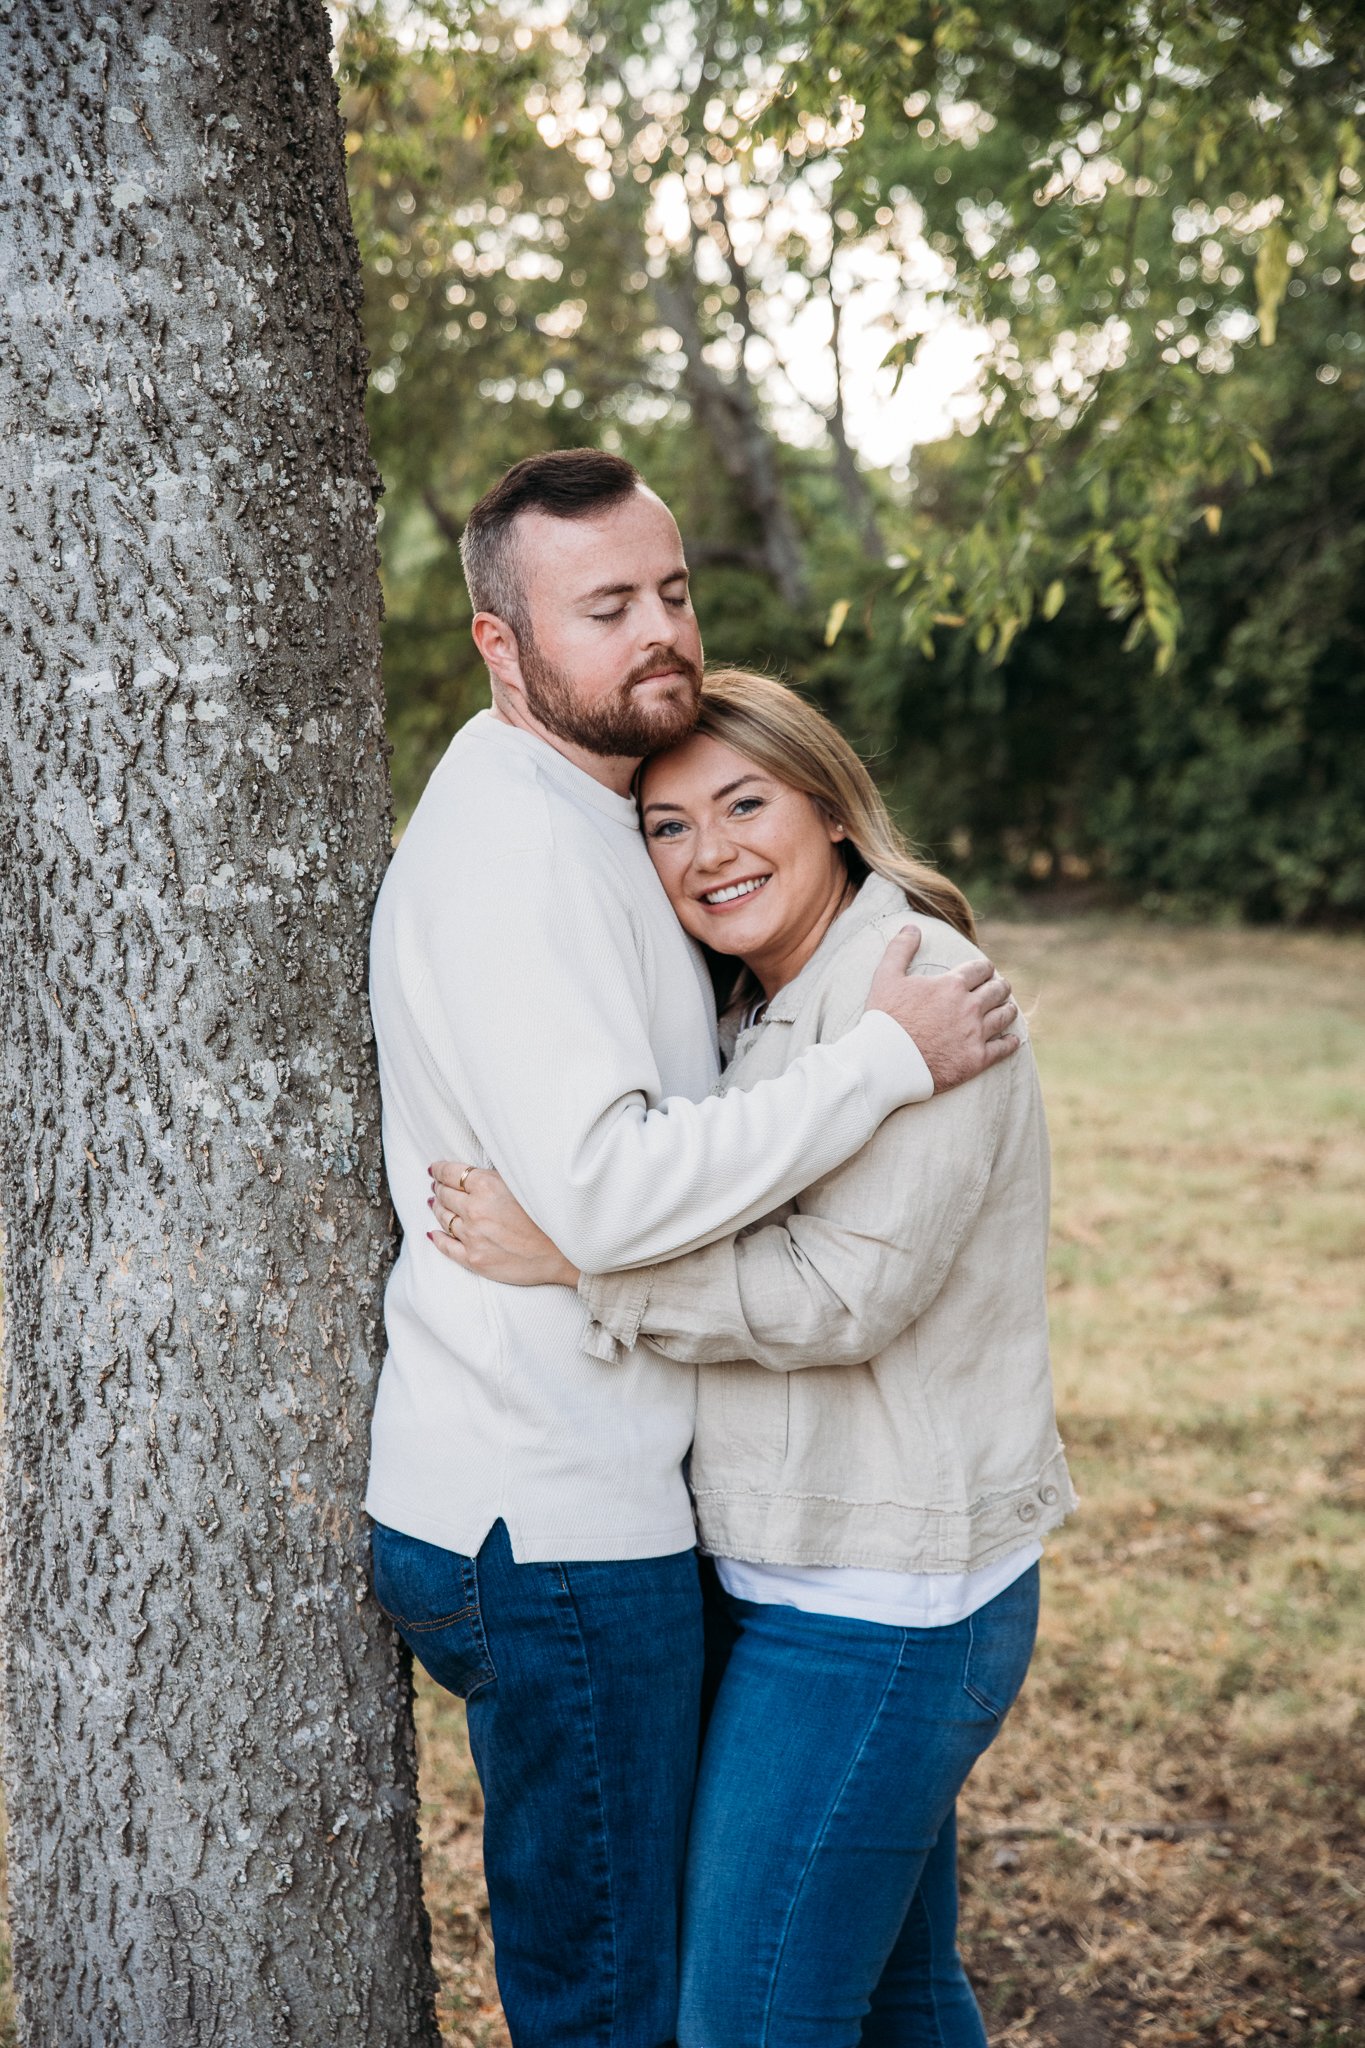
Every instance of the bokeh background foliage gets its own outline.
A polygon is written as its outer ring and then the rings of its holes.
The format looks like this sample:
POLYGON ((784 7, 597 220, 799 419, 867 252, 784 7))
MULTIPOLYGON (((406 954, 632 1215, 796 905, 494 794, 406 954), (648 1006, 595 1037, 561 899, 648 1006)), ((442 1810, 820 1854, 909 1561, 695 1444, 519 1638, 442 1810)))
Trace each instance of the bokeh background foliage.
POLYGON ((607 444, 633 458, 680 515, 711 657, 761 663, 810 689, 872 756, 915 835, 979 890, 1059 891, 1260 920, 1357 921, 1365 907, 1365 598, 1365 151, 1365 28, 1354 5, 1275 0, 1025 0, 974 7, 895 0, 630 0, 583 7, 359 0, 338 11, 338 56, 355 216, 366 268, 374 443, 382 472, 387 676, 400 812, 408 809, 453 726, 484 700, 455 549, 468 508, 508 462, 547 445, 607 444))

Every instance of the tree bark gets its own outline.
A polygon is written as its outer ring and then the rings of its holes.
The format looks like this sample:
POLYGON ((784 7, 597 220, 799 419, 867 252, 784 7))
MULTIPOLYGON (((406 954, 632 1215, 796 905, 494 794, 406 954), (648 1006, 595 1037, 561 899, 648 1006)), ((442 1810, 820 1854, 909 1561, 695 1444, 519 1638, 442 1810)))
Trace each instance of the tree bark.
POLYGON ((739 508, 750 521, 765 569, 782 599, 796 609, 804 608, 808 594, 802 546, 780 473, 774 444, 760 414, 758 399, 742 361, 734 378, 724 378, 704 357, 705 338, 697 305, 697 281, 694 260, 680 272, 658 279, 653 288, 660 313, 681 339, 685 359, 684 382, 693 413, 735 491, 739 508))
POLYGON ((834 373, 834 400, 828 416, 828 424, 834 453, 834 468, 850 521, 858 535, 863 554, 871 561, 883 562, 886 551, 871 490, 860 468, 848 438, 844 405, 844 373, 842 359, 842 308, 833 281, 833 253, 826 274, 832 316, 831 345, 834 373))
POLYGON ((0 726, 0 944, 3 948, 0 1180, 6 1242, 5 1682, 14 1964, 22 2039, 35 2048, 379 2048, 436 2042, 418 1855, 408 1671, 368 1595, 363 1469, 390 1239, 364 986, 367 922, 391 835, 378 665, 378 594, 354 251, 322 0, 29 0, 0 7, 7 178, 0 200, 0 726))

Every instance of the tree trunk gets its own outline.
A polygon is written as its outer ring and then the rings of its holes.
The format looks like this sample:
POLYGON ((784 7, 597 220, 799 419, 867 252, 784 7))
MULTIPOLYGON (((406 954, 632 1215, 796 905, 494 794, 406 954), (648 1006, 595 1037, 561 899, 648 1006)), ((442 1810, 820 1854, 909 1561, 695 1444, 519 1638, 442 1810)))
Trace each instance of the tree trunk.
POLYGON ((831 346, 834 374, 834 398, 828 421, 834 455, 834 468, 849 518, 857 534, 864 555, 873 562, 884 562, 886 551, 871 490, 860 468, 848 438, 844 405, 844 373, 842 359, 842 307, 833 286, 833 250, 826 274, 832 315, 831 346))
POLYGON ((7 511, 0 533, 0 942, 5 956, 0 1155, 7 1289, 4 1637, 14 1965, 23 2040, 37 2048, 403 2048, 436 2040, 415 1824, 415 1771, 406 1668, 369 1598, 362 1479, 390 1236, 364 991, 366 926, 389 846, 364 364, 326 20, 321 0, 30 0, 0 7, 8 180, 0 200, 0 453, 7 511))
POLYGON ((742 361, 735 377, 726 380, 704 357, 705 339, 697 306, 695 268, 687 263, 682 273, 658 279, 653 288, 661 315, 680 337, 685 358, 684 382, 693 413, 736 492, 737 502, 751 525, 764 568, 784 602, 800 611, 809 597, 801 541, 780 474, 774 444, 760 414, 757 397, 742 361))

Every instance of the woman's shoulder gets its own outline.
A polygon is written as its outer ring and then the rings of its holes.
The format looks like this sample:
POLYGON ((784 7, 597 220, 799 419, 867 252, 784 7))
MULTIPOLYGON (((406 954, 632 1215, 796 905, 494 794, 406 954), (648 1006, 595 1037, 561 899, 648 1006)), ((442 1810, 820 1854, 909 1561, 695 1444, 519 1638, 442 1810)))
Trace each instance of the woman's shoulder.
POLYGON ((868 979, 875 970, 888 941, 908 924, 914 924, 922 934, 920 946, 911 967, 912 973, 949 971, 971 960, 985 958, 982 949, 945 920, 912 907, 901 892, 895 891, 898 901, 883 908, 856 935, 859 962, 869 962, 868 979))
MULTIPOLYGON (((810 1036, 818 1040, 841 1036, 859 1021, 869 988, 890 939, 908 924, 915 924, 924 935, 910 972, 920 974, 939 974, 980 955, 979 950, 943 920, 911 908, 901 889, 878 875, 864 884, 856 908, 862 911, 811 974, 801 977, 787 996, 792 1023, 801 1017, 810 1036)), ((771 1007, 770 1014, 783 1016, 781 995, 771 1007)))

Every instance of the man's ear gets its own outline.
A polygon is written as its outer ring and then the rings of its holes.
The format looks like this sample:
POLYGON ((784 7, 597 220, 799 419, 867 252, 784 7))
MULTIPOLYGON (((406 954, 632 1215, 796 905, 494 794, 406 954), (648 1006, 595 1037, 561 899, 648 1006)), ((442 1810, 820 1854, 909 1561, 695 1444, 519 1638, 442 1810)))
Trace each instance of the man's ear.
POLYGON ((495 682, 519 691, 523 689, 517 636, 507 622, 490 612, 478 612, 472 620, 471 631, 477 649, 495 682))

